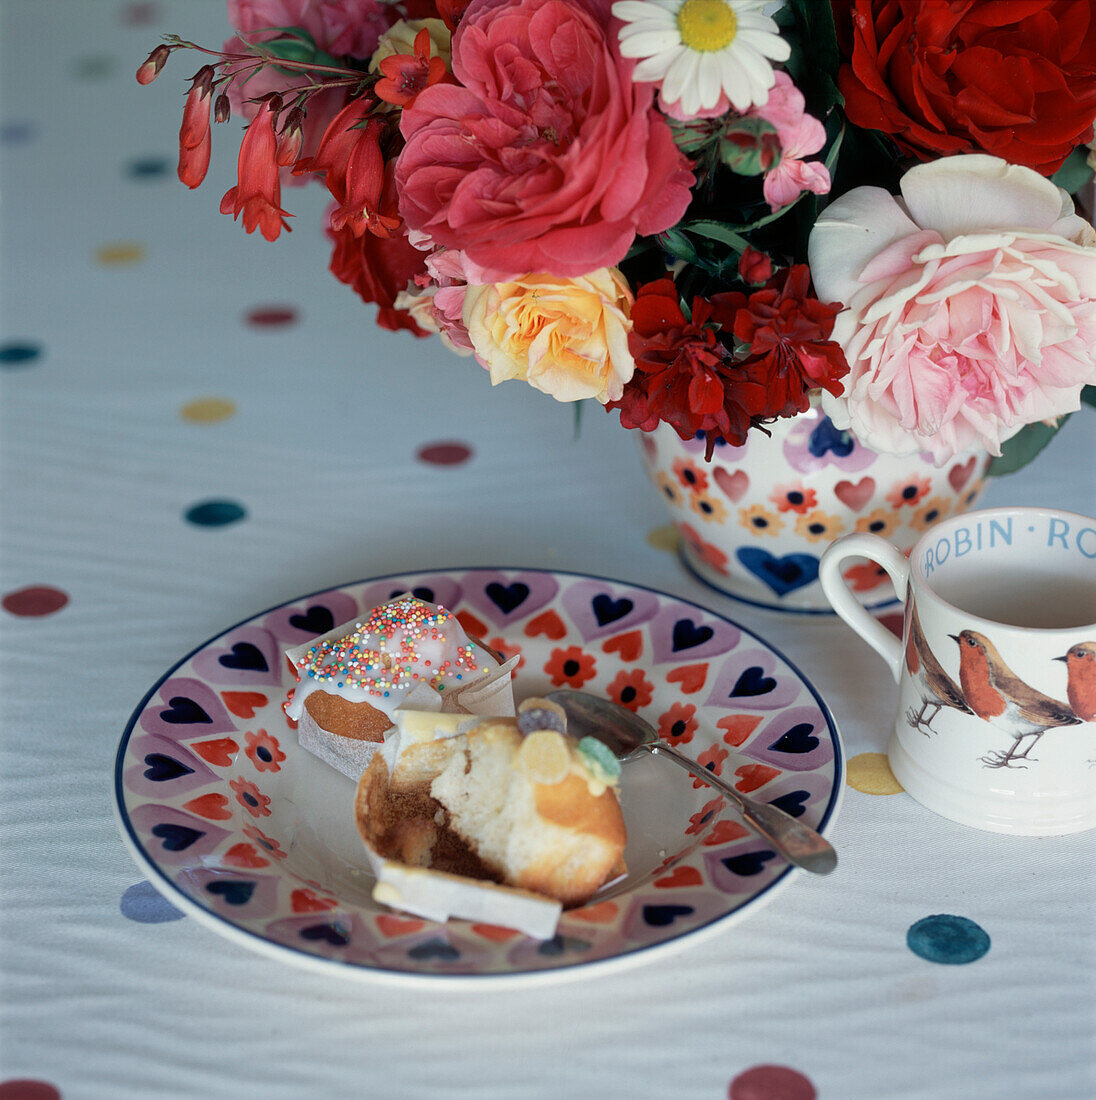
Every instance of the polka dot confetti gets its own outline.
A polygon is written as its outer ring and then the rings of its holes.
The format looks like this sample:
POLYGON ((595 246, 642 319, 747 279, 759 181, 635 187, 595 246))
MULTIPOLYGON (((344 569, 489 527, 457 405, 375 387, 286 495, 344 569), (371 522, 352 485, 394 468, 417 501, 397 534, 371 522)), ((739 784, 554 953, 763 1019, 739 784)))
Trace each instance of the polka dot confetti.
POLYGON ((27 341, 14 341, 0 345, 0 365, 7 367, 27 366, 37 360, 41 354, 41 349, 38 344, 27 341))
POLYGON ((222 527, 244 519, 247 513, 243 506, 235 502, 227 500, 214 499, 196 503, 185 511, 184 515, 187 521, 197 526, 206 527, 222 527))
POLYGON ((974 962, 984 956, 990 948, 991 942, 989 935, 975 922, 963 917, 945 914, 939 914, 926 917, 914 923, 907 932, 907 944, 914 953, 927 961, 950 965, 959 965, 974 962))
POLYGON ((472 457, 473 451, 469 445, 458 441, 437 441, 422 445, 416 452, 416 457, 419 461, 432 465, 446 466, 459 465, 466 462, 472 457))
POLYGON ((728 1090, 728 1100, 815 1100, 817 1093, 811 1081, 802 1073, 787 1066, 766 1064, 754 1066, 744 1071, 733 1079, 728 1090))
POLYGON ((108 77, 114 72, 118 64, 114 57, 107 55, 89 55, 76 60, 73 67, 75 75, 81 79, 96 80, 108 77))
POLYGON ((135 157, 125 165, 125 175, 131 179, 141 181, 161 179, 169 175, 173 165, 167 157, 157 155, 135 157))
POLYGON ((152 924, 168 922, 184 918, 185 914, 173 905, 157 891, 149 881, 143 881, 128 888, 123 895, 120 902, 120 910, 122 915, 135 922, 152 924))
POLYGON ((95 255, 96 262, 103 266, 114 267, 126 266, 140 262, 145 256, 144 246, 136 242, 112 242, 97 249, 95 255))
POLYGON ((298 320, 298 312, 293 306, 265 305, 252 308, 245 315, 245 322, 252 327, 267 328, 285 327, 294 323, 298 320))
POLYGON ((216 397, 203 397, 190 402, 183 406, 179 412, 182 419, 192 423, 207 424, 220 422, 230 418, 236 413, 237 409, 235 403, 228 399, 216 397))
POLYGON ((59 1089, 46 1081, 22 1078, 23 1079, 10 1079, 0 1082, 0 1100, 61 1100, 62 1095, 59 1089))
POLYGON ((667 524, 652 529, 648 532, 646 540, 648 544, 657 550, 676 553, 680 544, 680 537, 676 527, 672 524, 667 524))
POLYGON ((6 593, 0 602, 4 610, 19 617, 43 617, 57 612, 68 604, 69 598, 66 593, 54 587, 42 585, 34 585, 6 593))
POLYGON ((892 773, 886 754, 869 752, 859 754, 849 759, 846 777, 848 786, 862 793, 873 795, 889 795, 901 793, 904 789, 892 773))
POLYGON ((36 127, 31 121, 19 119, 0 124, 0 143, 7 145, 15 145, 28 143, 35 137, 36 127))

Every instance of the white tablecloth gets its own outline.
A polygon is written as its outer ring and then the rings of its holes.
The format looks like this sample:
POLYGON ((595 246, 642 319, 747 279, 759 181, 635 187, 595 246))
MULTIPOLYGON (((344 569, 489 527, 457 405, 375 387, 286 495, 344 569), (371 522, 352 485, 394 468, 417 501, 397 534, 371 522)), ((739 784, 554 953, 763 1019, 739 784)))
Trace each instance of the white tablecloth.
MULTIPOLYGON (((3 677, 0 902, 0 1099, 199 1097, 582 1097, 1069 1098, 1096 1095, 1096 832, 1053 839, 1008 838, 949 824, 900 794, 876 797, 851 788, 830 835, 842 858, 832 877, 802 876, 767 907, 718 936, 618 974, 505 993, 400 989, 307 972, 238 948, 194 920, 141 921, 121 901, 143 878, 120 841, 111 813, 112 761, 128 716, 149 686, 181 656, 234 622, 305 592, 394 571, 491 564, 574 570, 646 585, 708 605, 768 639, 808 676, 834 711, 849 757, 882 750, 896 700, 883 664, 835 618, 781 616, 734 602, 700 586, 650 533, 668 522, 641 471, 634 438, 594 407, 574 439, 571 412, 516 382, 492 390, 483 371, 432 342, 379 331, 368 308, 327 274, 319 188, 286 194, 295 232, 271 245, 216 212, 233 179, 239 120, 218 131, 210 180, 191 193, 174 178, 174 143, 192 58, 174 59, 156 85, 140 89, 132 73, 163 32, 218 45, 227 29, 219 3, 8 0, 0 7, 3 513, 0 673, 3 677), (907 929, 936 913, 967 917, 990 935, 990 951, 969 965, 933 964, 907 947, 907 929), (241 506, 244 518, 217 528, 187 521, 188 508, 213 499, 241 506), (471 449, 466 462, 438 466, 415 457, 423 446, 448 440, 471 449), (30 587, 64 604, 48 614, 27 614, 30 587)), ((989 486, 983 504, 1047 504, 1096 513, 1092 450, 1096 413, 1083 409, 1033 467, 989 486)))

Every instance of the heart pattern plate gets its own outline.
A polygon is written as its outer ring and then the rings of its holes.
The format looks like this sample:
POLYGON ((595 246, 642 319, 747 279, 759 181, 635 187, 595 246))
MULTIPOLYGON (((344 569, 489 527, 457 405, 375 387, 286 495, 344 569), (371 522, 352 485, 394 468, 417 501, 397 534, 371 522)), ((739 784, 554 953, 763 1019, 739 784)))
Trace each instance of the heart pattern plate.
POLYGON ((771 898, 798 873, 738 821, 723 798, 684 772, 648 756, 625 765, 620 795, 628 829, 627 874, 582 907, 564 912, 553 940, 536 941, 503 927, 455 920, 440 925, 383 908, 371 899, 372 879, 352 818, 354 783, 300 747, 281 706, 293 679, 282 652, 405 591, 450 608, 468 631, 507 655, 521 655, 514 682, 517 700, 565 686, 606 695, 647 717, 667 739, 759 800, 771 802, 822 830, 834 820, 843 787, 843 757, 835 723, 813 686, 758 636, 701 606, 633 584, 565 572, 478 568, 404 574, 363 581, 295 599, 226 630, 183 659, 151 688, 125 729, 117 756, 114 789, 120 830, 137 863, 170 901, 231 939, 285 960, 368 979, 499 984, 585 974, 639 961, 720 930, 771 898))

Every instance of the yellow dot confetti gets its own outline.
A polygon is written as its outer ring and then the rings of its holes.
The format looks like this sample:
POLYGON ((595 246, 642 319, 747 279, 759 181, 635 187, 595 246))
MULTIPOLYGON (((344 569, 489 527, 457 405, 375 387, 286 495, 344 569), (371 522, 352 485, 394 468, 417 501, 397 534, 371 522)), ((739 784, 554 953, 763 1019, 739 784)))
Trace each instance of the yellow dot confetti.
POLYGON ((886 754, 870 752, 856 755, 847 762, 847 782, 850 787, 865 794, 876 795, 888 795, 900 793, 904 790, 892 773, 886 754))
POLYGON ((204 397, 193 401, 183 406, 179 413, 184 420, 194 423, 210 424, 225 420, 233 416, 237 411, 235 403, 227 399, 215 397, 204 397))
POLYGON ((680 542, 680 537, 676 527, 672 523, 649 530, 646 540, 650 546, 656 549, 676 553, 680 542))
POLYGON ((145 250, 143 245, 135 242, 116 242, 99 247, 95 254, 96 261, 100 264, 107 266, 123 266, 139 262, 145 258, 145 250))

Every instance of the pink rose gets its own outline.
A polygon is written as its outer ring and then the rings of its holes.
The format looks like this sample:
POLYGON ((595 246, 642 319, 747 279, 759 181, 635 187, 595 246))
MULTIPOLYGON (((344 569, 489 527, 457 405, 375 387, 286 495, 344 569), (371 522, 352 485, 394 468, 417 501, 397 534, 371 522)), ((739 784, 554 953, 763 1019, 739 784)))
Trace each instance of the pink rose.
POLYGON ((979 447, 998 455, 1001 444, 1029 423, 1053 418, 1078 408, 1081 388, 1096 381, 1096 233, 1075 213, 1067 196, 1034 170, 980 154, 945 158, 913 168, 903 176, 901 202, 880 188, 858 187, 833 202, 818 219, 809 242, 810 265, 819 297, 848 303, 834 325, 833 338, 843 345, 850 367, 842 397, 822 396, 823 406, 838 427, 850 428, 871 448, 896 454, 927 450, 939 465, 961 451, 979 447))
POLYGON ((572 278, 621 261, 636 235, 657 234, 678 221, 688 205, 693 177, 664 120, 653 107, 653 87, 631 82, 632 62, 621 59, 607 30, 606 6, 559 0, 473 0, 453 38, 453 71, 462 86, 438 85, 426 89, 402 114, 401 129, 407 143, 396 162, 401 212, 410 228, 428 233, 436 244, 463 251, 487 281, 500 281, 537 270, 572 278))

